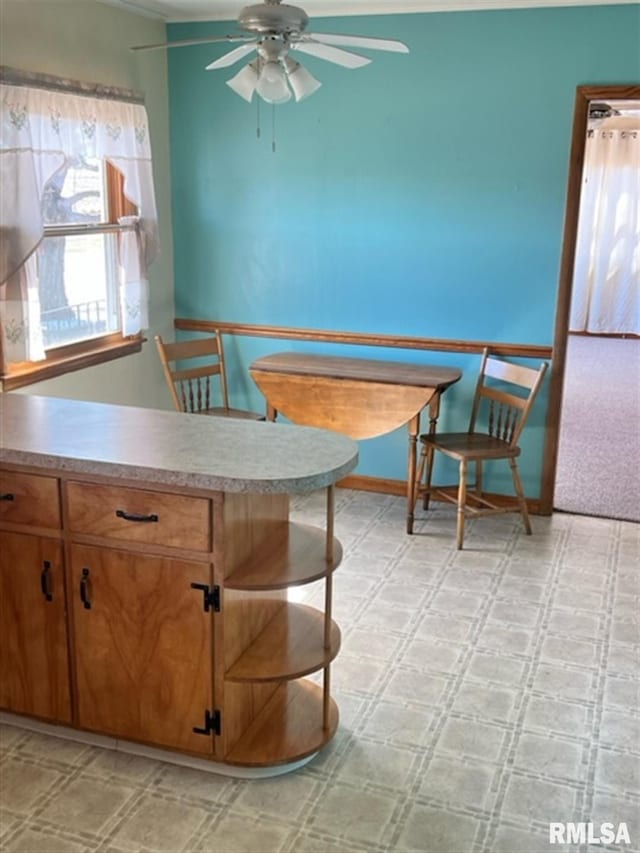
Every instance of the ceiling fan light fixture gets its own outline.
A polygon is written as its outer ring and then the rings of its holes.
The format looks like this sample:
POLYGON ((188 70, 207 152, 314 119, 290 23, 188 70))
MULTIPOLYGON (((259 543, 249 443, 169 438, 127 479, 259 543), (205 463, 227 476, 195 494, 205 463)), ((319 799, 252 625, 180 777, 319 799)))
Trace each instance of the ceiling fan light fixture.
POLYGON ((286 56, 284 62, 289 83, 294 94, 296 102, 300 102, 314 93, 323 84, 299 63, 286 56))
POLYGON ((279 61, 270 61, 264 63, 257 82, 256 90, 262 99, 269 103, 276 104, 284 103, 291 99, 291 92, 287 84, 286 76, 283 68, 279 61))
POLYGON ((252 101, 254 92, 255 92, 259 77, 257 62, 254 61, 245 66, 233 77, 226 81, 227 85, 235 92, 248 102, 252 101))

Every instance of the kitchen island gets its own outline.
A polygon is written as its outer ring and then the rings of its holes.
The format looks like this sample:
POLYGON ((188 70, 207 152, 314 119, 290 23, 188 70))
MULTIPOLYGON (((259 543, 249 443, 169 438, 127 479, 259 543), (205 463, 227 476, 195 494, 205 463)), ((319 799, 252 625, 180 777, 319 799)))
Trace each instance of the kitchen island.
POLYGON ((331 617, 332 575, 343 555, 333 530, 333 485, 357 465, 357 444, 345 436, 313 428, 227 419, 18 394, 3 394, 0 403, 0 709, 18 715, 238 767, 269 768, 292 764, 314 754, 333 737, 339 712, 330 694, 330 665, 340 649, 340 630, 331 617), (326 525, 321 529, 289 520, 289 495, 327 489, 326 525), (287 589, 315 581, 324 583, 324 611, 288 600, 287 589), (320 682, 304 677, 319 672, 320 682))

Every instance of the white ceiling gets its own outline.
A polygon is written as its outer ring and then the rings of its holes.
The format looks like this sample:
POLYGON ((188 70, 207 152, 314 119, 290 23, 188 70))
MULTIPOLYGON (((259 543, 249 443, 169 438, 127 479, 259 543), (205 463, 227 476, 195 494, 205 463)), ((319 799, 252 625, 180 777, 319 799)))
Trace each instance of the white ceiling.
MULTIPOLYGON (((516 8, 550 6, 573 6, 635 4, 639 0, 400 0, 396 2, 392 0, 289 0, 290 5, 301 5, 311 17, 383 14, 516 8)), ((259 0, 98 0, 101 2, 127 9, 131 12, 164 19, 168 22, 216 20, 235 20, 241 8, 259 0)))

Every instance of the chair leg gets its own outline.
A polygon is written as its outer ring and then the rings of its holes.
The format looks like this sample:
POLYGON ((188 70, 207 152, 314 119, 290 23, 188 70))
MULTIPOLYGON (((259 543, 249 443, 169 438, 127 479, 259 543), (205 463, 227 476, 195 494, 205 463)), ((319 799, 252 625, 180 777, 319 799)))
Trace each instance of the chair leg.
POLYGON ((458 500, 457 509, 457 546, 458 550, 462 550, 463 546, 464 530, 467 481, 467 461, 462 459, 460 463, 459 478, 458 500))
POLYGON ((482 460, 478 459, 476 462, 476 492, 481 498, 482 494, 482 487, 483 473, 482 460))
MULTIPOLYGON (((422 479, 425 466, 425 459, 426 449, 424 445, 423 445, 418 463, 414 481, 413 502, 413 510, 415 510, 415 506, 422 492, 422 479)), ((413 517, 411 520, 411 530, 408 525, 407 533, 413 533, 413 517)))
POLYGON ((429 507, 429 503, 432 477, 435 451, 433 447, 429 445, 423 445, 423 453, 425 457, 426 463, 425 489, 423 495, 423 509, 426 511, 429 507))
POLYGON ((511 469, 514 485, 517 496, 520 509, 524 524, 525 530, 527 535, 531 535, 532 531, 525 497, 515 458, 511 458, 508 460, 511 469))

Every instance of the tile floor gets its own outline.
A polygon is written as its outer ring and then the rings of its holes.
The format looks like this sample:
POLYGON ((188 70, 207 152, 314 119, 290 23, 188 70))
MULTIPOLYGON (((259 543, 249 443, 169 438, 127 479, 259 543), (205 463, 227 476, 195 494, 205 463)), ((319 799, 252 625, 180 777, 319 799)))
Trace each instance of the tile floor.
MULTIPOLYGON (((405 853, 535 853, 539 851, 640 850, 639 575, 640 527, 631 523, 560 514, 533 519, 534 536, 524 537, 516 515, 472 521, 463 552, 455 551, 453 510, 442 506, 417 523, 414 537, 404 535, 404 502, 398 498, 338 490, 336 531, 348 554, 335 577, 335 617, 343 630, 343 647, 333 667, 333 691, 341 710, 341 725, 333 743, 297 773, 266 780, 239 780, 3 726, 0 772, 0 850, 33 853, 109 853, 203 851, 214 853, 405 853), (549 821, 626 822, 631 845, 549 844, 549 821)), ((324 496, 312 495, 295 500, 294 511, 300 521, 322 521, 324 496)), ((320 589, 310 588, 307 597, 321 601, 320 589)))

